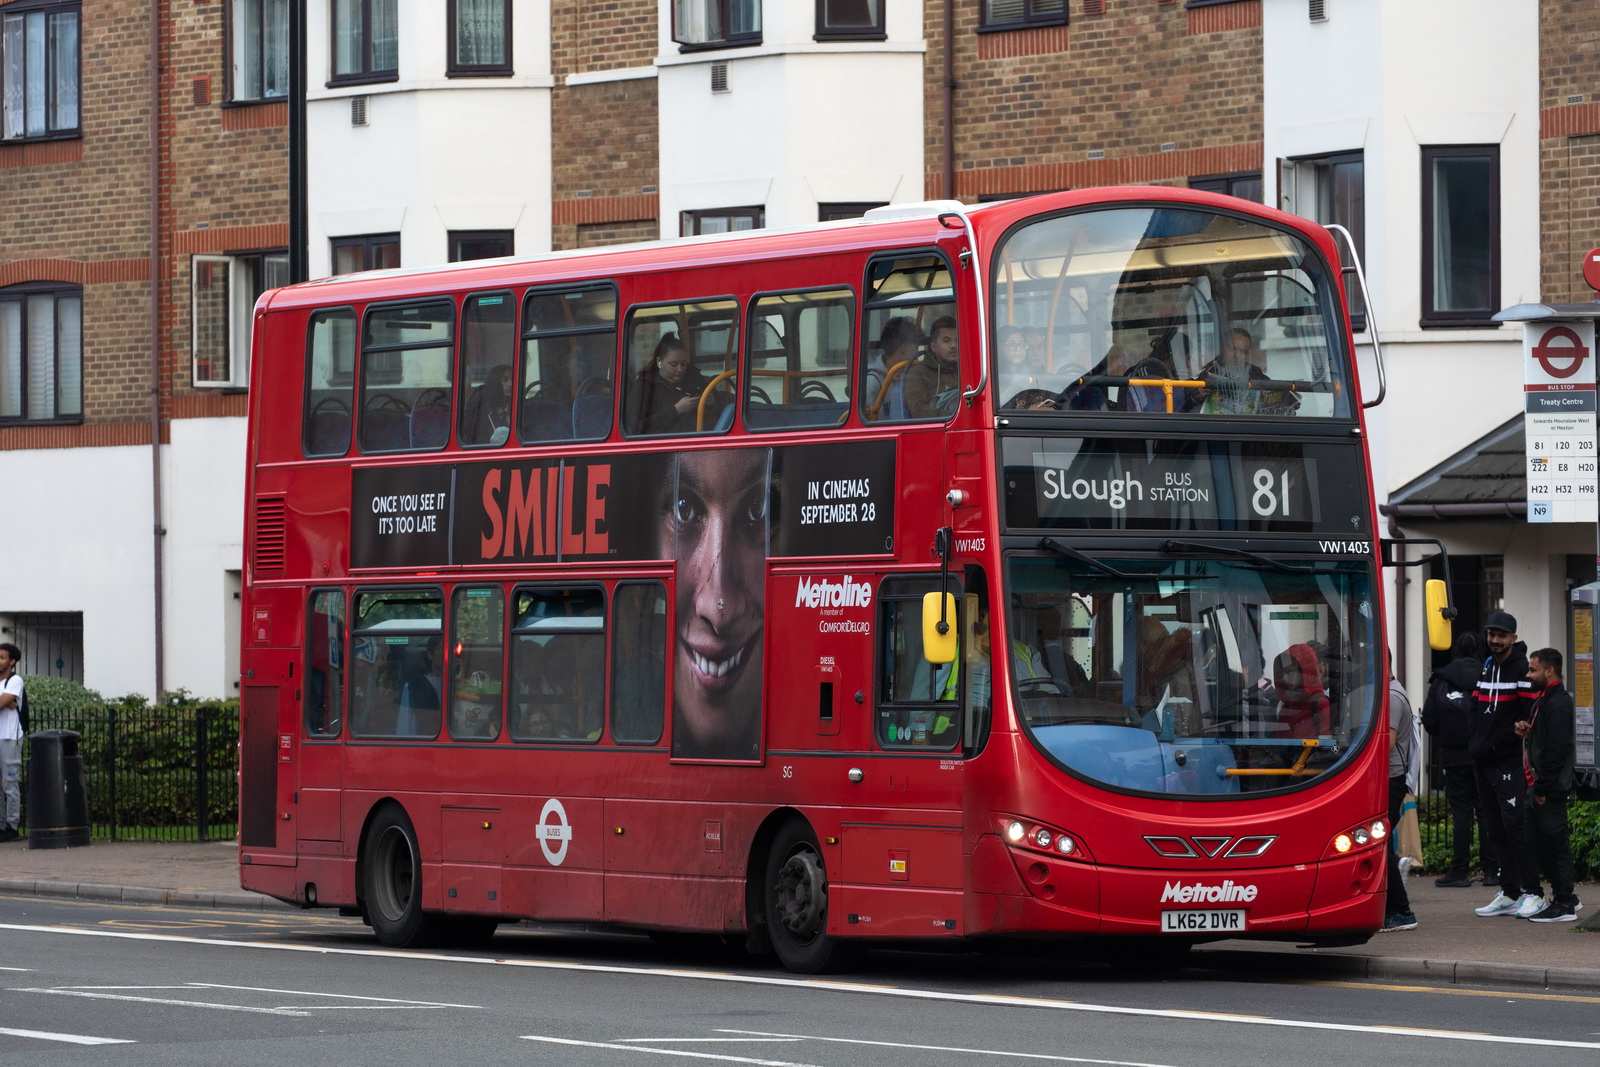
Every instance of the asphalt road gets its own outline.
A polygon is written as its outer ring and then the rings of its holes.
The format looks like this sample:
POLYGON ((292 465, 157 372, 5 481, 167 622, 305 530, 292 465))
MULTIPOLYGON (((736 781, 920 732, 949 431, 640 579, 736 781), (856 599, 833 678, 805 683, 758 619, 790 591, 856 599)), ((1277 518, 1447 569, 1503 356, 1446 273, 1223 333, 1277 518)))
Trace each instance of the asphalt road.
POLYGON ((238 913, 0 898, 0 1062, 95 1064, 651 1064, 883 1065, 990 1064, 1142 1064, 1181 1065, 1406 1063, 1424 1065, 1513 1056, 1547 1065, 1596 1063, 1600 1055, 1600 997, 1473 988, 1299 980, 1280 974, 1187 968, 1156 976, 1129 975, 1103 966, 1052 960, 901 952, 876 952, 856 974, 810 980, 700 946, 661 946, 641 937, 504 929, 486 951, 395 952, 382 949, 359 922, 325 915, 238 913))

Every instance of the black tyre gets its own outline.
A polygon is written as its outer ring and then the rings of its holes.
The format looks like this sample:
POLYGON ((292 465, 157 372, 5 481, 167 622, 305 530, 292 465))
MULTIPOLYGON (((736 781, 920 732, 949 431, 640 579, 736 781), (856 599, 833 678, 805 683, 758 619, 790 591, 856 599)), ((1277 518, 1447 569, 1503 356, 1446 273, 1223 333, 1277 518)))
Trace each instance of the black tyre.
POLYGON ((811 974, 842 970, 858 962, 863 950, 828 934, 828 885, 826 867, 815 836, 804 821, 794 818, 781 827, 771 847, 766 866, 764 884, 765 911, 770 942, 783 967, 796 973, 811 974))
POLYGON ((437 918, 422 911, 422 870, 420 852, 412 824, 403 810, 396 805, 387 805, 376 814, 369 828, 363 854, 363 892, 366 915, 378 939, 387 946, 413 947, 433 941, 440 931, 437 918))
POLYGON ((490 944, 500 924, 498 920, 492 917, 478 916, 448 916, 443 925, 443 936, 450 944, 464 948, 480 948, 490 944))

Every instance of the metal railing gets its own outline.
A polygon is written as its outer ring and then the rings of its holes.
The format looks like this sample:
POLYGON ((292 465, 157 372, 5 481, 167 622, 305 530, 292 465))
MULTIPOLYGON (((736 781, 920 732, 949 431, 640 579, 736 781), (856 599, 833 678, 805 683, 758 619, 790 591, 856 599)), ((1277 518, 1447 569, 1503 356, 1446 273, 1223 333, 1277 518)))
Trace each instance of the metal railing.
POLYGON ((238 706, 196 703, 135 706, 116 704, 69 710, 30 709, 30 730, 65 729, 80 733, 79 752, 83 762, 92 836, 117 840, 207 841, 232 839, 237 827, 238 706))

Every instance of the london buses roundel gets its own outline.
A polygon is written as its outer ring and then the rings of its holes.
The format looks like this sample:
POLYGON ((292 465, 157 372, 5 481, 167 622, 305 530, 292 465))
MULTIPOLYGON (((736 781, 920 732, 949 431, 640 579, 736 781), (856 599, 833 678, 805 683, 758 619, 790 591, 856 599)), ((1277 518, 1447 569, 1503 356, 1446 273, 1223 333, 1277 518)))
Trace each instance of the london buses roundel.
POLYGON ((554 866, 560 866, 565 860, 572 833, 564 807, 558 799, 553 798, 545 802, 539 818, 536 831, 540 847, 549 863, 554 866))

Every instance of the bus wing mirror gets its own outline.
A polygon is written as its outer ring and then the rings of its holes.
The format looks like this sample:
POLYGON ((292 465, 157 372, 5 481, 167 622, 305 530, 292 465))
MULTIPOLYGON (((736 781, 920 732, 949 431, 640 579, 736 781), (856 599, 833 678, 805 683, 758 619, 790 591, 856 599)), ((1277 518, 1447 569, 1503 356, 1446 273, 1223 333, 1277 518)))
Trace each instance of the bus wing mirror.
POLYGON ((954 621, 956 617, 956 604, 954 595, 950 593, 930 592, 923 597, 922 618, 924 658, 931 664, 950 664, 957 658, 958 636, 954 621))
POLYGON ((1456 615, 1449 605, 1447 584, 1441 579, 1431 579, 1425 582, 1424 598, 1429 642, 1431 648, 1436 651, 1445 651, 1451 649, 1453 637, 1451 619, 1456 615))

